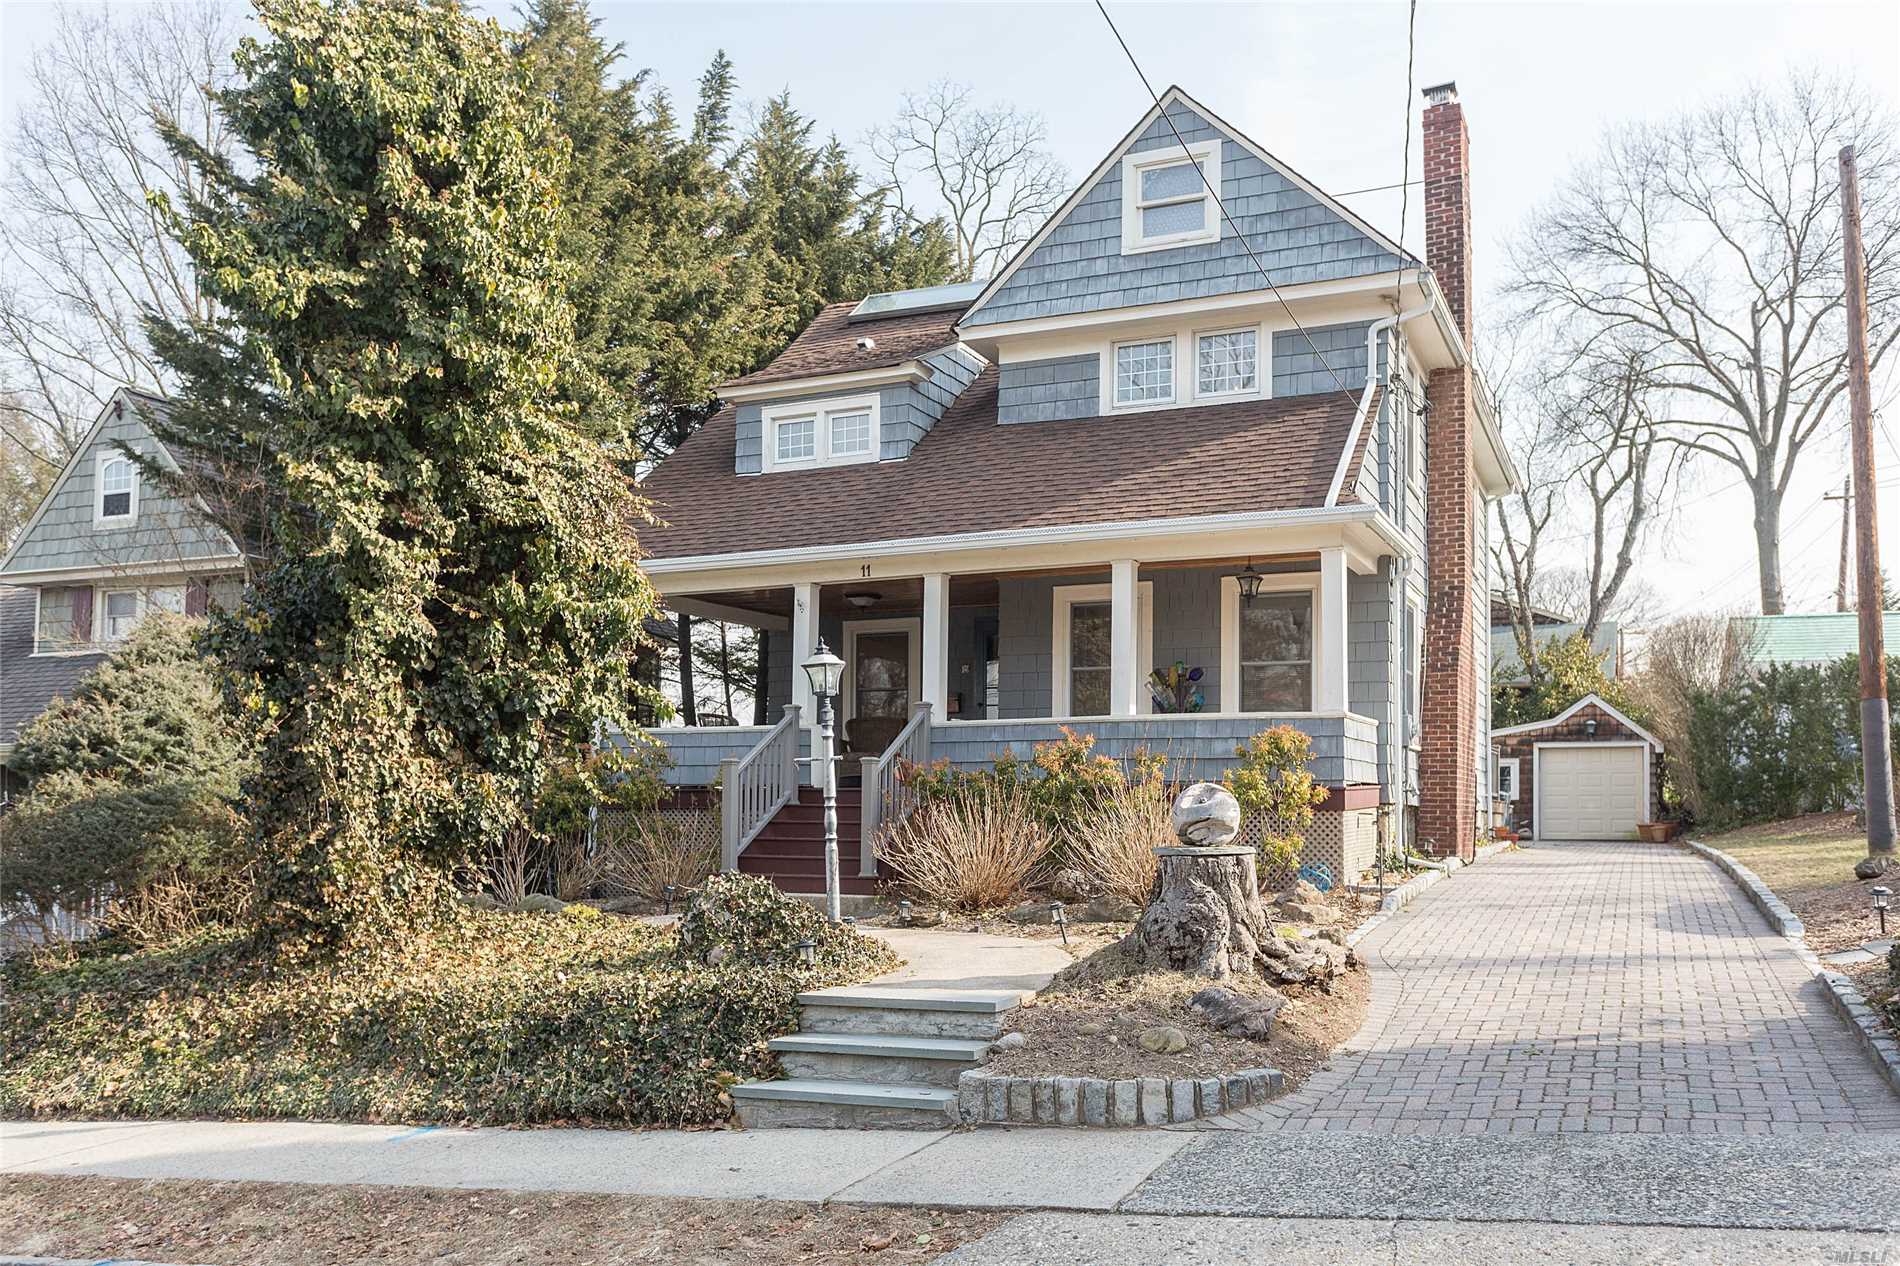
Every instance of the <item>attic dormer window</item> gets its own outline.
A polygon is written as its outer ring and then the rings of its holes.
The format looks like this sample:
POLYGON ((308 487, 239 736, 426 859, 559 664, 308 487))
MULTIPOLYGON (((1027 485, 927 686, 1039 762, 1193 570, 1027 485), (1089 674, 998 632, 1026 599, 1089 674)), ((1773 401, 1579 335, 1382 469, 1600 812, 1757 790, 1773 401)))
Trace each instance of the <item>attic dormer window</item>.
POLYGON ((764 470, 773 471, 876 461, 879 455, 879 399, 875 395, 831 400, 769 406, 762 411, 764 470))
POLYGON ((1190 144, 1184 153, 1179 144, 1127 156, 1123 161, 1122 254, 1129 254, 1215 241, 1220 238, 1222 215, 1212 191, 1219 189, 1221 177, 1221 141, 1213 140, 1190 144))
POLYGON ((95 507, 95 526, 120 526, 133 522, 137 517, 138 474, 134 463, 122 453, 100 453, 97 471, 97 495, 95 507))

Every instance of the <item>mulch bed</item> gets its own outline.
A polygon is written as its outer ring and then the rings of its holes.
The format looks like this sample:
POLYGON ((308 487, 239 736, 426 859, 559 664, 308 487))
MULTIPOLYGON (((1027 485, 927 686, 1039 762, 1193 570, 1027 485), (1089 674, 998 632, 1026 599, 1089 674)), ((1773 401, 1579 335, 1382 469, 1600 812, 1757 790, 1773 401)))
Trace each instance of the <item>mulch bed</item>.
POLYGON ((925 1263, 987 1233, 1012 1214, 938 1211, 912 1207, 691 1199, 418 1188, 8 1175, 0 1178, 0 1253, 102 1260, 124 1258, 231 1266, 356 1266, 360 1264, 482 1266, 510 1263, 747 1263, 753 1266, 853 1262, 925 1263))

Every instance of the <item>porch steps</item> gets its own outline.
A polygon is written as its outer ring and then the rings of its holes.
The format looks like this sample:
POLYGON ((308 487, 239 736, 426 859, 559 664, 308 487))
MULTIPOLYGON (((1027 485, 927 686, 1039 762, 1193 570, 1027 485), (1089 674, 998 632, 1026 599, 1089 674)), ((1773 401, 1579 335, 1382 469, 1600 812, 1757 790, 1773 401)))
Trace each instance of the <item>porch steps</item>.
MULTIPOLYGON (((803 787, 796 800, 784 806, 739 855, 738 869, 743 873, 765 876, 784 892, 818 893, 824 891, 823 801, 819 789, 803 787)), ((853 895, 876 895, 880 880, 859 875, 861 788, 840 787, 838 791, 838 825, 841 893, 853 895)))
POLYGON ((801 1031, 769 1042, 788 1074, 779 1080, 743 1083, 732 1088, 741 1123, 748 1127, 944 1129, 956 1124, 956 1088, 958 1075, 985 1062, 1007 1014, 1026 996, 1021 991, 926 989, 876 985, 818 990, 799 995, 801 1031))

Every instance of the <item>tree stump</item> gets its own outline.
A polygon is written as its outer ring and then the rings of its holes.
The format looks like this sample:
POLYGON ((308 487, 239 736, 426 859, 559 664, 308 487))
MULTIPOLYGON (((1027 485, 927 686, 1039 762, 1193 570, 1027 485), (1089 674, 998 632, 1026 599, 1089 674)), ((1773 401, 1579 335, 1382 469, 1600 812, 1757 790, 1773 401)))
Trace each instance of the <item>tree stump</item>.
POLYGON ((1152 896, 1125 944, 1140 967, 1181 972, 1219 981, 1256 972, 1276 985, 1327 980, 1333 973, 1332 959, 1289 943, 1274 932, 1258 892, 1256 855, 1250 847, 1229 845, 1217 847, 1158 847, 1159 867, 1152 896))

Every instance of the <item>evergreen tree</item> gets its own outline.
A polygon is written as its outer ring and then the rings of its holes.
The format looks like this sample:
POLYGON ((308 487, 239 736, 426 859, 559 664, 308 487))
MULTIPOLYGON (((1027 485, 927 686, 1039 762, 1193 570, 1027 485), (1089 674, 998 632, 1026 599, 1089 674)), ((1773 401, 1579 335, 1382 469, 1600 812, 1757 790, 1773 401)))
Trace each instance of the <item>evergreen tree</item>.
POLYGON ((452 870, 523 823, 546 774, 600 718, 619 719, 632 690, 627 669, 652 595, 637 566, 638 497, 612 427, 582 427, 578 402, 601 398, 588 359, 577 355, 559 210, 567 154, 502 30, 443 0, 258 0, 265 40, 246 39, 236 57, 241 81, 218 104, 252 162, 241 169, 173 137, 200 180, 200 195, 175 215, 201 281, 229 317, 211 350, 182 330, 168 360, 200 402, 266 386, 269 398, 253 416, 225 415, 236 435, 198 435, 204 448, 247 447, 269 456, 265 511, 276 546, 241 610, 212 628, 228 691, 258 735, 260 769, 249 790, 271 931, 329 942, 369 938, 448 910, 452 870))

